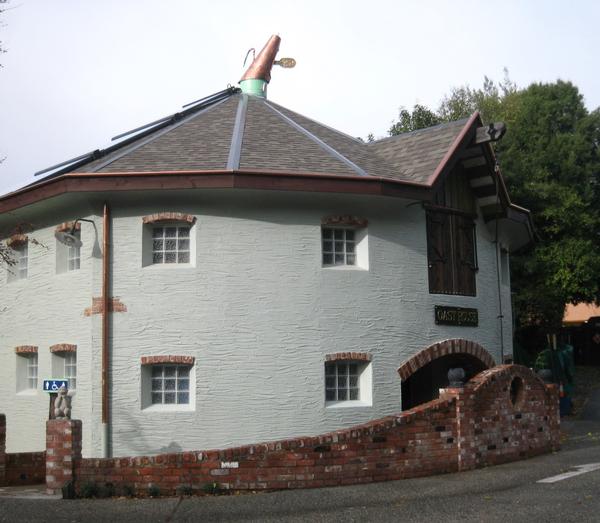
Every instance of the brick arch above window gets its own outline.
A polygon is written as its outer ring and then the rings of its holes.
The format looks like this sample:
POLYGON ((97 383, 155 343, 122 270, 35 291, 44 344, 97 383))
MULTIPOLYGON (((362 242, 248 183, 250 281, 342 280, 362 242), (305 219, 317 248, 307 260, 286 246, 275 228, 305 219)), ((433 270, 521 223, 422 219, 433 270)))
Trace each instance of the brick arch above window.
POLYGON ((141 356, 141 365, 166 364, 174 364, 193 365, 195 362, 195 356, 179 355, 156 355, 152 356, 141 356))
POLYGON ((18 354, 37 354, 38 352, 38 346, 24 345, 23 346, 19 346, 15 347, 15 353, 18 354))
POLYGON ((50 352, 53 353, 73 353, 77 351, 77 345, 65 343, 61 343, 50 346, 50 352))
POLYGON ((363 217, 354 216, 350 215, 331 215, 322 218, 321 223, 322 226, 344 226, 360 228, 366 228, 368 225, 368 220, 363 217))
POLYGON ((368 362, 372 361, 372 355, 368 353, 360 352, 341 352, 339 353, 328 354, 324 357, 326 362, 339 361, 359 361, 368 362))
POLYGON ((190 214, 183 213, 179 212, 161 212, 150 215, 144 216, 143 215, 142 220, 144 224, 149 224, 169 222, 186 222, 191 225, 195 223, 196 217, 190 214))
POLYGON ((421 351, 407 360, 398 368, 398 372, 402 380, 408 379, 412 374, 432 361, 443 356, 454 354, 468 354, 480 360, 486 367, 490 368, 495 366, 495 361, 488 351, 476 342, 463 339, 449 339, 432 345, 421 351))
POLYGON ((22 247, 28 243, 29 239, 27 235, 23 234, 14 234, 6 241, 6 245, 10 248, 14 250, 18 250, 22 247))
POLYGON ((70 232, 73 228, 74 226, 75 231, 79 231, 81 228, 81 224, 79 221, 75 222, 74 221, 70 221, 68 222, 64 222, 60 224, 56 227, 55 232, 70 232))

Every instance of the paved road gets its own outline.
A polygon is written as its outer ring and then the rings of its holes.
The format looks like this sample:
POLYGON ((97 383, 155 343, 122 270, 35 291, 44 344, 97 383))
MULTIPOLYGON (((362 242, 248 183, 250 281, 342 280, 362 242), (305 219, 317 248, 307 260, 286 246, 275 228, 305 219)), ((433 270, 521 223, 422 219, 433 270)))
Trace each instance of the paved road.
POLYGON ((539 484, 538 480, 572 470, 574 466, 600 462, 600 421, 570 421, 563 424, 569 435, 561 452, 515 463, 457 474, 350 487, 289 491, 253 495, 189 498, 167 498, 151 500, 92 500, 20 499, 0 497, 0 521, 45 521, 126 522, 233 521, 350 522, 354 521, 473 522, 594 522, 600 521, 600 469, 552 484, 539 484))

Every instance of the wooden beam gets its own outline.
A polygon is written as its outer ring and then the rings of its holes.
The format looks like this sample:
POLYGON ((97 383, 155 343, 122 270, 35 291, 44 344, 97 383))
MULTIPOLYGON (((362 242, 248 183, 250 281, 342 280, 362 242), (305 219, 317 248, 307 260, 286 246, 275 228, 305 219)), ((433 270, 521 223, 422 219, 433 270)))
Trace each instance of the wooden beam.
POLYGON ((481 144, 485 143, 498 141, 502 138, 506 131, 506 125, 502 122, 497 122, 495 123, 490 123, 489 125, 480 127, 476 129, 474 144, 481 144))

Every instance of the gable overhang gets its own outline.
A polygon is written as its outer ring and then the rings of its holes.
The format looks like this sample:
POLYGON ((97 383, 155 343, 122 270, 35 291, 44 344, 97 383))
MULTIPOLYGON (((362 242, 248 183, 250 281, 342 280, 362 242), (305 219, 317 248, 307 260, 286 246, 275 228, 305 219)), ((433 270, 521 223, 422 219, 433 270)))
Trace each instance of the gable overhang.
POLYGON ((512 203, 509 196, 503 176, 497 162, 491 142, 477 143, 475 139, 478 129, 482 127, 483 123, 479 112, 475 112, 469 118, 428 180, 431 190, 430 195, 431 199, 455 167, 460 164, 467 170, 469 181, 482 216, 490 232, 497 236, 503 247, 513 252, 525 248, 534 242, 535 238, 534 226, 529 211, 512 203))

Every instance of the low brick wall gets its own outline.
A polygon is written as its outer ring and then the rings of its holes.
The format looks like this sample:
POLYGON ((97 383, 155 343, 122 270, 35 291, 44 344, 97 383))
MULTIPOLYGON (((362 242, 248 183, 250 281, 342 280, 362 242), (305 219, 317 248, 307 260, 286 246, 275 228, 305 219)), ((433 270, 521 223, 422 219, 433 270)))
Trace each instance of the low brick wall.
POLYGON ((5 486, 24 485, 41 484, 45 482, 46 467, 45 452, 11 453, 5 453, 6 431, 6 418, 4 414, 0 414, 0 487, 5 486))
POLYGON ((358 484, 453 472, 525 458, 559 449, 559 427, 558 396, 556 387, 546 385, 527 368, 513 365, 503 365, 480 373, 463 388, 442 389, 440 398, 399 414, 348 429, 313 437, 292 439, 220 450, 110 459, 74 459, 73 475, 78 492, 88 483, 101 487, 109 484, 118 491, 135 491, 139 495, 148 494, 150 485, 160 489, 161 494, 174 494, 181 485, 198 490, 207 484, 218 483, 221 489, 235 490, 286 489, 358 484))
POLYGON ((46 453, 42 451, 40 452, 16 453, 6 454, 6 481, 9 486, 42 484, 46 482, 46 453))

